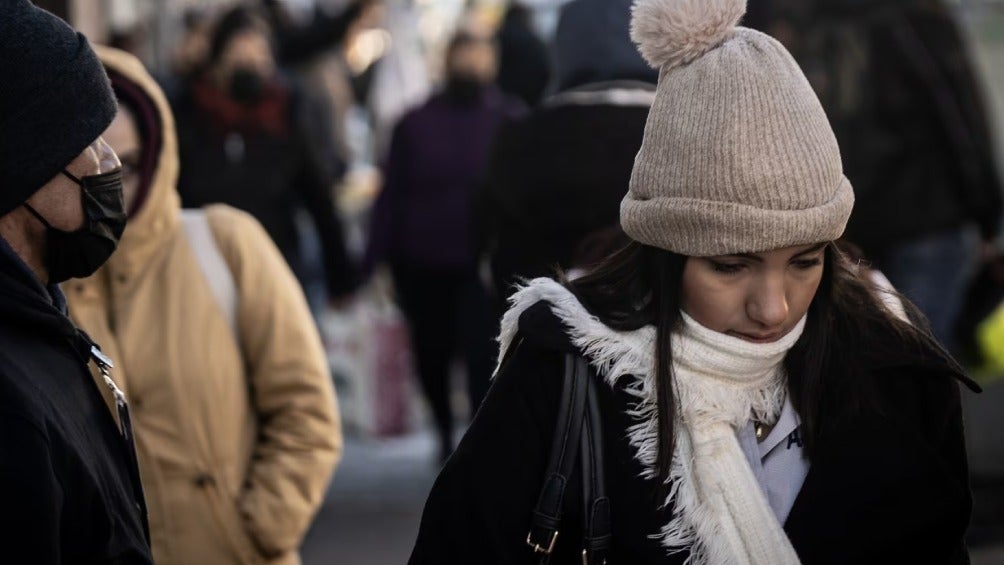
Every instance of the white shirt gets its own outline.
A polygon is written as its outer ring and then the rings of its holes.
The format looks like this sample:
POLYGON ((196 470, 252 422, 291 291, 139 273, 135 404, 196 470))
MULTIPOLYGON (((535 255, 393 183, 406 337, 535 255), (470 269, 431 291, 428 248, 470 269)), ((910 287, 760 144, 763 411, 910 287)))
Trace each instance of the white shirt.
POLYGON ((777 423, 761 443, 756 440, 755 425, 751 422, 744 428, 736 432, 741 447, 761 488, 780 523, 784 524, 808 473, 810 463, 804 456, 799 417, 789 399, 786 399, 777 423))

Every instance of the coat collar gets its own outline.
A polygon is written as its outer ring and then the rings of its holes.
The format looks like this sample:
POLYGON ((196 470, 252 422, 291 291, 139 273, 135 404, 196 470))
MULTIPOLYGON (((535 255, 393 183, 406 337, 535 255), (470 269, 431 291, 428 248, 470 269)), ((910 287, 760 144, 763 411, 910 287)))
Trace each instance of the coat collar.
POLYGON ((47 334, 54 334, 64 337, 77 337, 77 330, 66 314, 66 299, 57 285, 44 285, 4 239, 0 237, 0 319, 47 334))
POLYGON ((567 106, 610 106, 650 108, 655 101, 655 86, 647 83, 631 81, 613 81, 583 86, 558 93, 547 99, 543 102, 543 106, 549 108, 555 108, 567 106))

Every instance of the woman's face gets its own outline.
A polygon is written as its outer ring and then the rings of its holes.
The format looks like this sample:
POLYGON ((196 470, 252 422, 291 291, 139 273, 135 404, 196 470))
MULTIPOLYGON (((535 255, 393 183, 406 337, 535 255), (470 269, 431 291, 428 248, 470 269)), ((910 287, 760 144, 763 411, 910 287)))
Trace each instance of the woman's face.
POLYGON ((816 293, 822 278, 826 243, 820 243, 758 253, 707 257, 689 257, 685 264, 682 285, 682 307, 686 313, 707 328, 752 342, 765 343, 776 341, 790 332, 807 311, 816 293))
POLYGON ((447 61, 447 75, 452 76, 461 76, 473 78, 484 84, 492 83, 497 75, 497 55, 493 45, 488 39, 482 39, 465 45, 456 47, 449 55, 447 61))
POLYGON ((234 36, 225 47, 216 65, 216 74, 222 85, 227 85, 236 71, 241 70, 252 71, 264 80, 271 78, 276 70, 276 65, 269 41, 268 36, 260 31, 249 29, 234 36))

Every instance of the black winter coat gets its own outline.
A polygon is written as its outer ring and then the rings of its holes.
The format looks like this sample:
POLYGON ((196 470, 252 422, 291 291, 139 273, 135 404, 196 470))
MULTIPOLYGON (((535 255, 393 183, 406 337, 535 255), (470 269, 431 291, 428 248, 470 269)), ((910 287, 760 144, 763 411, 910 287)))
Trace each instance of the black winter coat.
POLYGON ((508 125, 497 136, 486 174, 486 183, 478 203, 483 243, 491 257, 493 275, 497 290, 505 299, 516 279, 552 275, 554 267, 570 268, 587 237, 601 230, 618 226, 620 203, 627 191, 635 157, 641 145, 649 107, 643 104, 615 104, 608 93, 615 89, 654 93, 654 86, 635 82, 610 82, 591 86, 564 93, 547 102, 525 119, 508 125), (575 98, 581 94, 592 101, 584 104, 575 98))
MULTIPOLYGON (((969 563, 963 539, 971 508, 958 386, 949 367, 936 361, 914 359, 903 362, 878 359, 868 377, 876 383, 882 412, 832 418, 833 432, 817 444, 810 470, 784 527, 803 564, 969 563)), ((501 371, 462 442, 437 479, 428 500, 410 565, 476 564, 481 565, 535 565, 537 560, 525 542, 542 479, 555 424, 564 353, 576 351, 548 304, 539 301, 520 317, 518 347, 501 371)), ((609 565, 680 564, 687 554, 668 555, 653 537, 668 520, 668 511, 658 509, 655 482, 639 478, 642 470, 626 437, 631 418, 624 413, 633 400, 625 391, 604 385, 598 386, 604 431, 606 484, 612 507, 613 539, 609 565)), ((551 565, 581 564, 581 471, 575 470, 566 491, 565 515, 551 565)))
POLYGON ((45 289, 5 243, 0 240, 0 547, 0 562, 31 565, 90 564, 140 565, 152 563, 146 523, 146 511, 132 443, 123 436, 89 371, 92 343, 65 315, 65 302, 57 287, 45 289))
POLYGON ((963 36, 946 3, 915 0, 758 0, 746 24, 771 33, 784 29, 793 40, 788 46, 813 84, 830 119, 840 146, 846 175, 855 187, 856 204, 845 237, 862 247, 868 257, 879 258, 893 246, 912 239, 972 223, 978 226, 983 237, 990 240, 1000 232, 1002 213, 1002 190, 983 92, 963 36))
POLYGON ((332 188, 335 175, 312 139, 305 98, 295 83, 288 83, 288 103, 285 108, 286 135, 279 135, 261 130, 221 132, 212 119, 198 104, 191 87, 184 89, 171 101, 176 120, 180 166, 178 188, 184 208, 194 208, 216 203, 224 203, 252 214, 269 234, 298 278, 303 279, 305 272, 295 217, 298 206, 302 206, 312 219, 321 244, 329 296, 342 296, 355 289, 356 277, 346 249, 342 226, 333 201, 332 188))

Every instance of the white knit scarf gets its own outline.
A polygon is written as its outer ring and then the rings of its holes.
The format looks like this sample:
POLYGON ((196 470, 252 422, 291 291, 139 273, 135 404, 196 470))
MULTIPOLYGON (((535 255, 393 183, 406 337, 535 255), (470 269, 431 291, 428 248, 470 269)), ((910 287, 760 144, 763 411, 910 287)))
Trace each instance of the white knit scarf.
MULTIPOLYGON (((805 319, 779 341, 768 344, 755 344, 708 330, 683 313, 683 329, 672 336, 674 390, 678 408, 675 426, 676 444, 669 480, 670 492, 666 502, 672 509, 672 518, 657 536, 670 552, 690 549, 689 565, 789 565, 800 561, 767 501, 739 445, 735 430, 747 425, 751 418, 773 424, 782 409, 786 392, 782 361, 803 332, 805 319)), ((612 330, 589 313, 565 287, 550 279, 534 279, 512 297, 512 306, 503 319, 500 341, 503 355, 517 333, 520 314, 535 303, 543 300, 566 326, 571 339, 609 383, 626 391, 638 401, 627 409, 634 422, 628 430, 628 438, 646 478, 655 478, 658 440, 657 398, 654 383, 656 330, 651 326, 628 332, 612 330)))

